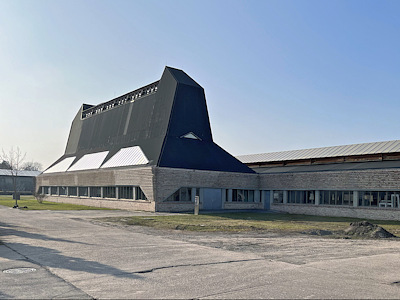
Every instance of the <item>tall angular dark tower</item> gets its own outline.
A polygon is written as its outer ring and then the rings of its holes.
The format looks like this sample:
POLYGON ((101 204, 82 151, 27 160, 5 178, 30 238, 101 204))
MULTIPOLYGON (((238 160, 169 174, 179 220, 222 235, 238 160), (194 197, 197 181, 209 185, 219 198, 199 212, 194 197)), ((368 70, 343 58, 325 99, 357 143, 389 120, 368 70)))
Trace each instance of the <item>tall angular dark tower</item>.
POLYGON ((103 162, 104 164, 122 148, 139 146, 141 150, 148 160, 148 164, 163 167, 205 170, 235 172, 254 173, 248 167, 240 162, 213 142, 205 96, 204 89, 184 72, 167 66, 159 81, 107 102, 96 106, 83 104, 72 123, 71 129, 65 153, 55 164, 68 157, 74 157, 73 164, 87 154, 105 151, 109 151, 103 162))

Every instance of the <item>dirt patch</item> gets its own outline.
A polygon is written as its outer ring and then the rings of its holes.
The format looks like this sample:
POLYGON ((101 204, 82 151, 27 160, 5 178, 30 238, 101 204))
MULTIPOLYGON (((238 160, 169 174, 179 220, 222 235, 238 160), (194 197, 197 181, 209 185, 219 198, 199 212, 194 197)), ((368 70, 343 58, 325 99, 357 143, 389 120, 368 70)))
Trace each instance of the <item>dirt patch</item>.
POLYGON ((303 232, 301 233, 311 235, 318 236, 326 236, 333 235, 334 233, 334 232, 327 230, 311 230, 313 231, 303 232))
POLYGON ((387 231, 383 228, 375 224, 370 223, 367 221, 363 221, 361 222, 356 222, 350 223, 350 227, 344 230, 345 235, 349 236, 353 236, 369 238, 396 238, 396 236, 391 233, 387 231))

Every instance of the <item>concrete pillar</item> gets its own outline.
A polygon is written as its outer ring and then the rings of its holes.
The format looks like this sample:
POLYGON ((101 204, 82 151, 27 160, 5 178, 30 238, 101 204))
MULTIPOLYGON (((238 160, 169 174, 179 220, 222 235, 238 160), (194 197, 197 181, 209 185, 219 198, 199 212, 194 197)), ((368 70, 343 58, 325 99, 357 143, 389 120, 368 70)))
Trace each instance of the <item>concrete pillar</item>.
POLYGON ((254 193, 254 202, 260 202, 261 199, 260 190, 255 190, 254 193))
POLYGON ((133 200, 137 200, 136 197, 136 187, 134 187, 133 186, 132 191, 133 200))
POLYGON ((88 197, 91 197, 91 189, 92 188, 88 187, 88 197))
POLYGON ((115 198, 118 199, 119 199, 119 188, 117 185, 115 188, 115 198))
POLYGON ((320 205, 320 192, 321 191, 317 190, 315 192, 315 205, 320 205))
POLYGON ((60 187, 58 185, 57 190, 57 194, 59 197, 60 193, 60 187))
POLYGON ((285 190, 283 192, 283 204, 287 204, 288 202, 288 192, 289 191, 285 190))
POLYGON ((232 197, 233 193, 232 189, 228 189, 228 200, 227 198, 228 202, 232 202, 232 197))
POLYGON ((196 190, 196 188, 191 188, 191 202, 195 202, 196 190))
POLYGON ((358 191, 353 191, 353 207, 358 207, 358 197, 359 199, 358 191))
POLYGON ((66 190, 66 196, 69 196, 69 187, 67 185, 66 190))
POLYGON ((105 188, 101 187, 101 198, 104 198, 104 190, 103 189, 105 188))

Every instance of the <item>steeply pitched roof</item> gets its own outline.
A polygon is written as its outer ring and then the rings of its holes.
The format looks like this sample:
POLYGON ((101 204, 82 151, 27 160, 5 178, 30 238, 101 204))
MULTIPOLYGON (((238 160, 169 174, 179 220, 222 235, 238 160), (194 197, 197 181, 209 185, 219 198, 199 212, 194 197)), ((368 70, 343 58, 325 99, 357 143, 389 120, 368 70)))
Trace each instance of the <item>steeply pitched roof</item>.
POLYGON ((152 89, 142 88, 102 104, 94 106, 82 106, 72 123, 71 129, 65 153, 55 164, 60 162, 67 157, 75 157, 72 166, 84 156, 93 153, 108 151, 103 163, 107 161, 123 148, 136 146, 140 148, 149 164, 163 167, 254 173, 252 170, 222 149, 213 142, 205 96, 203 88, 184 72, 170 67, 166 67, 160 80, 150 85, 152 89), (199 139, 186 138, 193 135, 199 139), (87 111, 83 111, 86 107, 87 111))

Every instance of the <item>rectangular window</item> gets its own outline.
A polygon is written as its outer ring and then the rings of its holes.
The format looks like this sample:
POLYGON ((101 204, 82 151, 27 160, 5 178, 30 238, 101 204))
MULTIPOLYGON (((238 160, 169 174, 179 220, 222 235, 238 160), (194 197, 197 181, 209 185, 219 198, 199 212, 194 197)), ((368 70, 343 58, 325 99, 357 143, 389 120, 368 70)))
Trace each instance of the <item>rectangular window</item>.
POLYGON ((90 197, 95 197, 100 198, 101 196, 101 187, 90 187, 90 197))
POLYGON ((315 204, 315 192, 313 191, 306 191, 306 203, 309 204, 315 204))
POLYGON ((71 196, 77 196, 77 187, 68 187, 68 195, 71 196))
POLYGON ((283 191, 273 191, 273 203, 283 203, 283 191))
POLYGON ((392 192, 394 191, 389 191, 391 192, 386 192, 386 196, 387 200, 385 200, 385 205, 383 205, 380 202, 379 205, 381 207, 385 207, 400 208, 400 192, 398 191, 392 192))
POLYGON ((359 206, 372 207, 377 207, 382 205, 382 199, 379 198, 380 196, 383 197, 383 201, 384 201, 386 194, 386 192, 383 192, 385 194, 380 194, 381 192, 361 191, 359 191, 359 206))
POLYGON ((103 198, 116 198, 116 187, 103 187, 103 198))
POLYGON ((67 187, 63 186, 60 186, 59 189, 59 195, 67 195, 67 187))
POLYGON ((287 203, 296 203, 296 195, 295 191, 288 191, 288 196, 287 203))
POLYGON ((320 194, 321 195, 323 196, 323 202, 320 204, 323 204, 328 205, 330 201, 330 195, 329 191, 321 191, 320 194))
POLYGON ((84 197, 88 197, 88 187, 79 187, 79 196, 84 197))
POLYGON ((44 194, 49 195, 50 193, 50 187, 46 186, 44 188, 44 194))
POLYGON ((233 189, 232 192, 232 201, 237 202, 254 202, 254 190, 235 189, 233 189))
POLYGON ((135 187, 129 186, 120 186, 119 189, 119 198, 122 199, 132 199, 133 201, 133 188, 135 187))
POLYGON ((52 186, 51 189, 51 195, 58 195, 58 187, 56 187, 52 186))

